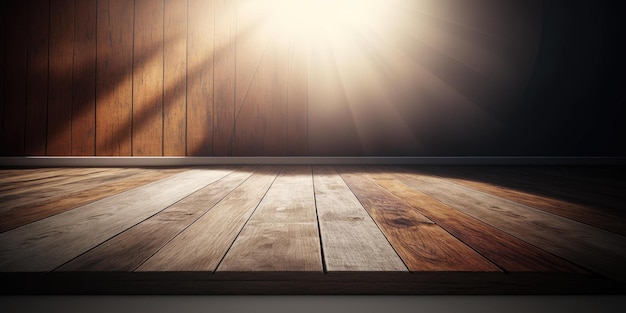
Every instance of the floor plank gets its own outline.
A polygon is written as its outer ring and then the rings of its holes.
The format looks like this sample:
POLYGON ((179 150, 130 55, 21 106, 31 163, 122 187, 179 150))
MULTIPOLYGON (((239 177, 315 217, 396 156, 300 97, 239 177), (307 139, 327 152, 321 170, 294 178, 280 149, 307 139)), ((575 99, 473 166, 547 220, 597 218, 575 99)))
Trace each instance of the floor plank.
POLYGON ((249 166, 238 170, 188 196, 180 201, 100 245, 59 268, 62 271, 133 271, 177 235, 202 216, 227 195, 252 175, 255 166, 249 166))
POLYGON ((315 195, 323 252, 327 272, 340 271, 407 271, 406 267, 380 230, 348 187, 332 166, 314 166, 313 170, 315 195))
POLYGON ((319 272, 323 271, 315 205, 312 174, 310 166, 286 166, 282 171, 270 188, 254 213, 246 224, 219 266, 217 271, 310 271, 319 272))
POLYGON ((0 200, 3 204, 2 211, 14 208, 21 205, 25 205, 40 202, 59 195, 66 194, 86 189, 94 185, 100 184, 108 178, 123 177, 133 172, 133 169, 113 168, 100 171, 89 169, 74 172, 69 176, 61 175, 53 179, 26 185, 15 189, 4 191, 0 196, 0 200))
POLYGON ((55 215, 110 196, 163 179, 182 171, 182 169, 163 169, 155 170, 137 169, 134 171, 128 171, 122 172, 123 175, 108 176, 102 177, 100 181, 94 181, 85 188, 81 188, 77 191, 64 191, 42 201, 24 204, 13 207, 0 210, 0 232, 4 232, 8 230, 22 226, 35 221, 55 215))
POLYGON ((395 176, 403 183, 473 217, 500 229, 529 243, 598 273, 624 281, 626 277, 626 273, 621 264, 626 264, 626 250, 624 245, 626 237, 539 210, 508 200, 452 183, 439 178, 423 174, 414 169, 395 176))
POLYGON ((385 173, 374 173, 369 175, 381 186, 406 202, 460 240, 484 256, 507 272, 533 271, 538 272, 551 272, 555 271, 566 272, 584 272, 581 268, 506 233, 459 211, 437 200, 402 183, 385 173))
POLYGON ((216 168, 214 169, 192 169, 163 180, 85 205, 79 208, 59 214, 4 233, 0 234, 0 271, 50 271, 119 233, 155 214, 193 192, 228 174, 232 170, 216 168))
POLYGON ((259 169, 247 180, 221 201, 207 213, 170 242, 139 267, 136 271, 214 271, 236 238, 243 226, 259 203, 274 180, 279 171, 280 167, 270 166, 264 166, 259 169))
POLYGON ((553 197, 543 196, 539 194, 498 184, 492 180, 485 180, 477 177, 469 172, 467 167, 439 167, 432 170, 433 173, 450 181, 504 198, 532 207, 539 209, 613 232, 626 235, 626 209, 621 211, 608 209, 597 205, 587 205, 563 200, 553 197))
POLYGON ((499 268, 417 211, 405 202, 397 198, 370 179, 363 175, 363 169, 352 167, 343 166, 338 168, 338 171, 351 189, 381 229, 407 266, 412 271, 499 271, 499 268))

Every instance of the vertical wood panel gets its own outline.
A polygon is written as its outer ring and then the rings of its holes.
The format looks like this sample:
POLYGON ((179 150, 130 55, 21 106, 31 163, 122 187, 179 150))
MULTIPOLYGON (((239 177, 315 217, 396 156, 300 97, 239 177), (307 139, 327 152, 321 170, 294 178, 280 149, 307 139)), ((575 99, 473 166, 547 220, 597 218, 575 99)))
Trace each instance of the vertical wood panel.
POLYGON ((187 53, 187 0, 165 0, 164 19, 164 101, 163 154, 166 156, 184 156, 186 153, 186 125, 187 53))
POLYGON ((15 1, 6 5, 6 41, 7 39, 5 59, 10 61, 6 63, 5 69, 6 89, 4 114, 3 151, 3 155, 10 155, 15 156, 24 154, 24 138, 26 99, 27 63, 27 29, 28 21, 27 2, 23 1, 15 1))
POLYGON ((98 2, 97 21, 97 47, 96 118, 96 155, 127 156, 131 154, 132 83, 132 50, 134 1, 116 0, 103 0, 98 2))
POLYGON ((133 105, 132 154, 140 156, 162 156, 163 108, 163 0, 136 0, 135 4, 133 70, 133 105))
POLYGON ((235 152, 239 155, 260 155, 265 156, 286 155, 287 131, 287 61, 288 44, 283 32, 272 28, 273 36, 263 55, 240 111, 236 126, 235 152))
POLYGON ((307 93, 308 91, 308 72, 307 41, 302 38, 302 34, 294 33, 292 39, 289 58, 288 87, 287 101, 288 107, 287 154, 291 156, 302 156, 308 154, 308 109, 307 111, 308 99, 307 93))
POLYGON ((47 155, 71 155, 71 127, 72 105, 72 72, 74 35, 74 0, 51 0, 50 5, 50 57, 49 82, 47 150, 47 155))
POLYGON ((215 92, 214 131, 214 148, 213 155, 220 156, 232 155, 232 134, 234 123, 235 97, 235 55, 236 25, 236 3, 228 0, 215 0, 215 53, 214 57, 215 71, 215 92))
POLYGON ((74 47, 73 74, 72 121, 71 126, 72 132, 71 147, 72 155, 79 156, 93 156, 95 153, 95 102, 96 56, 96 14, 97 5, 96 0, 80 0, 75 2, 75 15, 74 34, 75 38, 74 47))
POLYGON ((213 0, 189 0, 188 5, 188 79, 187 100, 187 156, 201 156, 212 155, 213 129, 214 100, 213 85, 214 25, 214 5, 213 0))
POLYGON ((28 35, 27 86, 26 120, 25 137, 25 155, 46 155, 46 128, 48 93, 48 69, 49 1, 45 0, 29 0, 28 35))

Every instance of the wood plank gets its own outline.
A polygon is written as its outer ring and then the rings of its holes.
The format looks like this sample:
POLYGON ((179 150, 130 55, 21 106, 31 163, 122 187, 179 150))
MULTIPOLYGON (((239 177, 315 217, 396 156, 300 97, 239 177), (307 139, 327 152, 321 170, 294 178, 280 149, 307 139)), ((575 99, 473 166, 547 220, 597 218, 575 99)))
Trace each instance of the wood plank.
POLYGON ((215 168, 213 169, 196 169, 177 174, 169 178, 127 191, 27 225, 4 233, 0 234, 0 271, 50 271, 125 230, 157 213, 183 198, 228 174, 231 170, 215 168))
POLYGON ((28 19, 28 14, 27 10, 28 2, 24 1, 14 1, 6 4, 6 50, 5 59, 11 62, 6 62, 4 76, 5 74, 5 93, 3 141, 3 155, 8 156, 19 156, 24 155, 25 149, 24 143, 25 133, 26 96, 27 86, 27 52, 28 45, 27 41, 28 19))
POLYGON ((305 38, 300 33, 291 34, 291 45, 290 45, 287 93, 288 112, 287 117, 288 126, 287 135, 287 154, 291 156, 304 156, 308 154, 308 57, 307 52, 308 48, 308 44, 305 38))
POLYGON ((165 0, 164 19, 164 90, 163 151, 163 156, 185 156, 186 152, 186 130, 187 76, 187 0, 165 0))
POLYGON ((161 248, 202 216, 221 200, 252 175, 256 166, 247 166, 234 172, 219 180, 201 189, 162 211, 80 256, 58 269, 62 271, 132 271, 153 255, 161 248))
POLYGON ((47 168, 4 168, 0 169, 0 190, 3 189, 3 186, 11 186, 10 182, 17 182, 30 180, 34 180, 44 178, 55 174, 54 173, 61 171, 66 168, 45 167, 47 168))
POLYGON ((344 180, 377 224, 407 266, 410 271, 499 271, 500 269, 486 259, 409 205, 378 185, 364 174, 363 170, 349 167, 339 167, 338 171, 344 180))
POLYGON ((245 99, 238 114, 236 122, 236 135, 234 143, 234 155, 264 156, 287 155, 287 105, 286 101, 287 91, 287 50, 286 39, 283 33, 276 30, 271 30, 274 32, 262 57, 245 99))
POLYGON ((43 174, 38 178, 30 180, 16 181, 6 184, 0 184, 0 197, 4 200, 3 204, 7 204, 8 197, 14 196, 24 197, 28 194, 35 194, 41 190, 59 185, 71 183, 83 180, 86 178, 85 176, 93 175, 105 172, 116 171, 119 169, 99 168, 78 168, 74 169, 61 169, 43 174))
POLYGON ((23 204, 10 209, 3 209, 0 213, 0 232, 2 232, 28 224, 81 206, 119 193, 163 179, 183 170, 180 169, 148 170, 144 169, 138 171, 122 172, 126 175, 109 176, 103 177, 101 185, 93 181, 89 187, 78 191, 64 192, 43 201, 33 203, 23 204))
POLYGON ((48 50, 49 44, 48 40, 50 21, 49 1, 41 0, 30 0, 28 13, 29 15, 28 33, 27 82, 26 125, 25 134, 25 155, 37 155, 41 156, 46 154, 46 125, 48 98, 48 50))
POLYGON ((314 166, 313 170, 315 197, 320 230, 323 255, 327 272, 344 271, 407 271, 406 267, 380 230, 336 171, 331 166, 314 166))
POLYGON ((187 107, 187 156, 207 156, 212 155, 213 137, 214 91, 214 22, 214 0, 188 0, 188 48, 187 107))
POLYGON ((80 1, 75 1, 74 44, 73 75, 73 84, 71 136, 71 156, 95 156, 95 144, 96 110, 95 106, 96 96, 96 38, 97 26, 96 22, 97 8, 97 0, 84 0, 80 1))
POLYGON ((213 150, 213 154, 217 156, 225 156, 232 155, 232 145, 235 109, 235 81, 236 83, 235 70, 236 43, 237 29, 236 2, 227 0, 215 0, 215 53, 214 57, 215 71, 215 106, 213 130, 214 134, 213 150))
POLYGON ((133 99, 132 130, 132 154, 138 156, 161 156, 163 152, 163 47, 163 25, 164 9, 163 0, 136 0, 135 4, 133 66, 133 90, 132 95, 133 99))
POLYGON ((98 2, 97 15, 97 56, 96 99, 96 156, 131 156, 132 93, 133 27, 134 2, 122 0, 103 0, 98 2))
POLYGON ((280 271, 303 271, 322 272, 323 270, 314 195, 312 174, 310 166, 290 166, 284 167, 251 217, 246 224, 219 266, 217 272, 280 271))
POLYGON ((217 204, 208 212, 156 253, 136 270, 138 271, 215 271, 218 265, 250 216, 264 196, 276 177, 280 168, 275 166, 262 166, 253 175, 217 204))
POLYGON ((416 190, 400 182, 386 173, 372 173, 368 174, 376 183, 407 203, 448 232, 506 271, 512 272, 584 272, 581 268, 506 233, 456 210, 423 193, 416 190))
POLYGON ((481 179, 476 176, 469 173, 465 167, 437 167, 431 172, 450 181, 497 196, 504 198, 535 208, 539 209, 597 227, 624 235, 626 235, 626 212, 607 209, 603 207, 595 205, 585 205, 540 195, 509 187, 504 186, 496 182, 485 178, 481 179))
POLYGON ((55 0, 50 2, 50 57, 48 103, 48 122, 46 155, 71 155, 71 125, 72 103, 72 71, 74 44, 74 0, 55 0))
POLYGON ((464 213, 493 226, 542 249, 590 270, 622 281, 626 279, 622 264, 626 263, 626 252, 623 248, 626 237, 555 215, 515 202, 478 191, 432 176, 421 173, 414 169, 409 172, 397 174, 396 178, 405 184, 438 200, 464 213))

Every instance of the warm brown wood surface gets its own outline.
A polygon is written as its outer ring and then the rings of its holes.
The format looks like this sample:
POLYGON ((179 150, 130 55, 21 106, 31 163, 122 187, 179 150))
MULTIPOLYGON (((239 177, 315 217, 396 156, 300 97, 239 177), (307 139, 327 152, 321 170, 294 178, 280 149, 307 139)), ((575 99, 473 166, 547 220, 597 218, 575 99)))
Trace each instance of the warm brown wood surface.
POLYGON ((163 47, 163 31, 164 5, 162 0, 136 0, 135 5, 133 48, 133 85, 132 144, 132 155, 143 156, 163 156, 163 47))
POLYGON ((545 212, 534 208, 455 184, 436 177, 425 175, 417 171, 409 171, 398 175, 399 179, 404 183, 417 190, 427 194, 446 204, 454 207, 458 210, 511 234, 534 245, 541 247, 549 252, 584 266, 596 272, 605 274, 611 272, 616 279, 626 280, 626 272, 622 272, 622 264, 626 264, 626 250, 624 245, 626 237, 581 223, 545 212))
POLYGON ((226 272, 231 271, 237 272, 248 271, 315 271, 319 272, 323 271, 313 188, 313 181, 310 166, 289 166, 284 168, 275 180, 225 256, 217 270, 226 272))
POLYGON ((0 263, 0 271, 45 271, 52 270, 100 243, 158 212, 195 191, 226 175, 228 170, 199 170, 186 171, 166 179, 118 194, 24 226, 11 231, 0 234, 0 253, 3 257, 0 263))
POLYGON ((236 66, 235 58, 236 54, 237 24, 237 1, 223 0, 215 0, 215 50, 214 57, 215 75, 214 79, 215 101, 214 123, 213 154, 217 156, 223 156, 232 155, 232 144, 235 110, 236 66))
POLYGON ((187 114, 186 118, 187 150, 186 155, 193 156, 212 155, 213 137, 214 91, 214 56, 215 52, 214 45, 214 5, 213 0, 188 0, 188 25, 187 76, 187 114))
MULTIPOLYGON (((526 191, 522 188, 509 187, 496 184, 496 179, 482 178, 478 171, 471 171, 466 167, 455 167, 449 168, 443 167, 439 167, 429 172, 431 172, 448 180, 457 183, 533 207, 539 209, 584 223, 611 231, 626 235, 626 223, 623 221, 626 216, 626 211, 622 210, 610 209, 600 205, 581 204, 574 201, 566 201, 553 196, 542 196, 542 194, 531 191, 526 191)), ((621 183, 617 180, 615 183, 605 187, 610 188, 621 183)), ((536 183, 542 183, 541 179, 533 179, 532 181, 536 183)), ((502 175, 501 179, 506 180, 506 175, 502 175)), ((587 184, 591 187, 597 185, 593 184, 587 184)), ((620 196, 616 192, 615 196, 620 196)), ((550 187, 544 190, 550 190, 550 187)))
POLYGON ((228 175, 221 179, 199 190, 164 210, 158 213, 75 259, 59 269, 63 271, 133 271, 160 249, 210 210, 217 203, 230 193, 251 175, 254 168, 247 167, 228 175), (137 238, 151 238, 148 242, 137 240, 137 238))
POLYGON ((340 271, 407 271, 406 267, 380 230, 349 188, 333 168, 329 166, 316 166, 313 170, 314 177, 315 197, 322 244, 326 268, 327 272, 340 271))
POLYGON ((96 156, 131 156, 132 102, 132 81, 133 57, 132 53, 133 39, 133 25, 134 7, 133 2, 121 0, 98 1, 97 14, 97 41, 96 96, 97 100, 96 111, 96 156))
POLYGON ((211 210, 168 244, 140 267, 138 271, 164 271, 168 270, 179 271, 214 271, 250 216, 273 182, 279 170, 277 167, 266 167, 258 170, 249 178, 211 210))
POLYGON ((49 81, 47 113, 47 155, 62 156, 71 155, 71 123, 67 123, 67 117, 72 115, 72 106, 73 82, 72 73, 74 42, 74 1, 70 0, 50 1, 50 41, 49 62, 53 65, 49 69, 49 81))
POLYGON ((91 156, 95 155, 95 149, 96 87, 96 64, 97 0, 85 0, 83 1, 75 1, 74 48, 73 73, 72 120, 71 127, 72 131, 71 148, 71 155, 76 156, 91 156))
POLYGON ((163 115, 163 155, 168 156, 185 155, 186 151, 186 104, 187 100, 186 96, 187 88, 187 25, 185 22, 187 19, 187 0, 166 0, 164 3, 164 28, 163 65, 164 71, 163 76, 164 82, 163 115))
POLYGON ((438 225, 417 211, 407 203, 397 198, 356 169, 348 167, 340 167, 339 172, 348 185, 381 229, 407 266, 412 271, 499 271, 499 268, 446 231, 438 225))
POLYGON ((82 189, 79 191, 67 191, 61 192, 50 198, 37 202, 26 204, 9 209, 4 209, 0 210, 0 233, 44 218, 76 208, 82 205, 108 197, 164 178, 172 175, 183 170, 177 169, 170 170, 151 170, 129 171, 123 172, 122 175, 110 176, 105 176, 89 184, 87 188, 82 189))
MULTIPOLYGON (((496 177, 516 172, 521 183, 523 168, 469 167, 455 174, 456 167, 255 165, 166 168, 86 168, 0 169, 0 187, 5 194, 0 209, 0 277, 4 283, 1 293, 210 293, 214 294, 369 293, 383 294, 476 293, 624 293, 626 255, 624 235, 606 230, 600 218, 595 226, 546 211, 545 197, 482 177, 480 181, 471 180, 465 172, 489 170, 496 177), (533 201, 524 203, 524 194, 533 201)), ((529 168, 528 179, 541 186, 540 176, 569 177, 577 180, 576 189, 588 174, 594 187, 585 189, 586 214, 592 214, 593 193, 616 202, 621 196, 596 187, 622 183, 624 172, 610 171, 600 174, 587 170, 559 174, 546 168, 529 168)), ((618 215, 605 219, 623 223, 618 215)))
POLYGON ((26 154, 31 155, 46 155, 46 126, 48 99, 48 71, 49 57, 50 11, 48 0, 29 0, 28 49, 28 70, 26 118, 25 149, 26 154))

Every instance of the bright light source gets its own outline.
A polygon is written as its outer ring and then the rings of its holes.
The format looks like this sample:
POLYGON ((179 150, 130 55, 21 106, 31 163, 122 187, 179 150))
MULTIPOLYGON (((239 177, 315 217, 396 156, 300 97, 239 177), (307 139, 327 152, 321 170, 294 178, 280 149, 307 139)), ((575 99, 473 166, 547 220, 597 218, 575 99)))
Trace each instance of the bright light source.
POLYGON ((315 33, 319 31, 327 31, 340 32, 362 30, 372 27, 378 27, 383 22, 387 12, 389 1, 379 0, 270 0, 270 5, 274 21, 294 30, 303 31, 310 33, 315 33))

